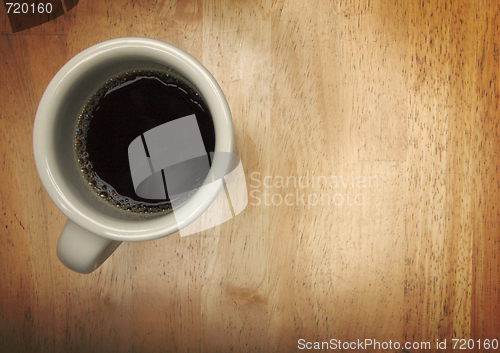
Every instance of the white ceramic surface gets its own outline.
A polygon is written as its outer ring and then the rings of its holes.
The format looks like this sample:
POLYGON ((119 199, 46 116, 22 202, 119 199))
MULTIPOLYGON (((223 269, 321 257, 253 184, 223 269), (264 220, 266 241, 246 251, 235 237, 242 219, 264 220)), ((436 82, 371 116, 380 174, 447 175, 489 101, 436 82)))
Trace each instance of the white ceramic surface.
MULTIPOLYGON (((199 217, 214 201, 220 190, 211 188, 201 188, 182 208, 183 214, 189 215, 178 223, 172 213, 149 219, 115 209, 99 200, 85 183, 80 173, 73 150, 74 132, 78 115, 86 99, 103 82, 121 72, 136 69, 154 69, 171 68, 181 73, 197 87, 204 98, 211 112, 215 127, 216 139, 215 152, 232 152, 234 140, 231 114, 224 95, 216 81, 203 65, 190 55, 176 47, 157 40, 134 37, 125 37, 106 41, 95 45, 81 52, 64 65, 51 81, 43 95, 36 114, 33 136, 34 154, 37 169, 43 184, 52 200, 68 219, 58 244, 58 256, 65 265, 78 272, 87 273, 98 267, 122 241, 141 241, 154 239, 171 234, 188 225, 199 217)), ((211 169, 227 170, 226 161, 215 156, 211 169)))

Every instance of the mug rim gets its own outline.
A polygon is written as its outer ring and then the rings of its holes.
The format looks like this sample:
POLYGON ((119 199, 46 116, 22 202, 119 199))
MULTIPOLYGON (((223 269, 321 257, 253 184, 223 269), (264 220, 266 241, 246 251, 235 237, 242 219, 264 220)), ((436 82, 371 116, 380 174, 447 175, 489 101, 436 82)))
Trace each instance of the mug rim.
MULTIPOLYGON (((62 174, 58 172, 59 164, 52 151, 53 143, 54 127, 57 121, 56 114, 50 114, 61 95, 61 90, 67 89, 83 70, 85 65, 98 64, 103 56, 126 52, 131 54, 140 49, 142 54, 148 52, 148 58, 158 55, 164 57, 164 65, 171 65, 175 61, 176 65, 182 65, 183 70, 175 69, 184 75, 188 70, 192 77, 187 77, 205 96, 208 92, 213 99, 210 106, 215 128, 216 138, 215 152, 233 152, 234 137, 231 114, 223 92, 213 76, 200 62, 188 53, 177 47, 159 40, 142 37, 121 37, 98 43, 80 52, 67 62, 54 76, 47 87, 41 99, 36 113, 33 131, 33 146, 36 167, 43 185, 52 200, 63 214, 81 227, 100 236, 117 241, 138 241, 155 239, 174 233, 196 220, 213 202, 222 188, 222 184, 215 188, 208 188, 202 192, 197 192, 182 208, 184 217, 180 220, 176 220, 173 212, 150 219, 132 220, 124 220, 106 215, 98 215, 89 205, 78 202, 77 197, 67 186, 62 174)), ((211 170, 216 167, 226 170, 228 165, 216 165, 218 160, 214 159, 211 170)))

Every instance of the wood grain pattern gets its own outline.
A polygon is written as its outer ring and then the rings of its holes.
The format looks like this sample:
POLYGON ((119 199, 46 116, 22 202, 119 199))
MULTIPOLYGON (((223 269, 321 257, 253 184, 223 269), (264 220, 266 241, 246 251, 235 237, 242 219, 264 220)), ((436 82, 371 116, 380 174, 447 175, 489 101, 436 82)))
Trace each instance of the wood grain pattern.
MULTIPOLYGON (((381 342, 430 342, 436 352, 436 341, 447 341, 447 349, 452 348, 452 339, 500 339, 500 255, 499 110, 500 10, 494 2, 479 0, 460 2, 403 1, 387 4, 371 1, 241 1, 99 1, 87 0, 54 21, 14 34, 10 30, 5 8, 0 7, 0 150, 2 158, 0 165, 0 348, 7 352, 39 352, 297 351, 299 338, 308 342, 374 340, 381 342), (146 243, 124 243, 102 267, 88 276, 69 272, 56 258, 56 243, 66 219, 47 196, 36 173, 31 144, 33 121, 43 91, 62 65, 80 51, 103 40, 124 36, 144 36, 163 40, 184 49, 201 61, 220 83, 233 114, 237 154, 241 157, 246 173, 250 204, 241 215, 217 227, 181 239, 178 234, 146 243)), ((429 351, 411 347, 406 352, 429 351)))

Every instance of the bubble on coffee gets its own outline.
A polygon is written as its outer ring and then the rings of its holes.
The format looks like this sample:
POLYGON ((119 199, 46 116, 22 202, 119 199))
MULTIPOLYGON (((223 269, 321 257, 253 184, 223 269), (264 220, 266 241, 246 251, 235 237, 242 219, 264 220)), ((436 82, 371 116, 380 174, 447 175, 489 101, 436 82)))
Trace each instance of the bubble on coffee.
MULTIPOLYGON (((200 93, 188 80, 172 70, 134 70, 128 71, 111 78, 98 87, 85 103, 78 118, 74 135, 75 154, 81 175, 99 199, 118 209, 128 212, 150 215, 166 213, 172 211, 172 201, 165 189, 166 198, 162 200, 145 199, 137 195, 133 185, 128 158, 128 147, 132 140, 149 130, 165 123, 195 113, 207 155, 215 150, 215 130, 210 112, 200 93)), ((192 190, 175 200, 175 205, 181 205, 189 200, 204 180, 199 180, 192 186, 192 190)))

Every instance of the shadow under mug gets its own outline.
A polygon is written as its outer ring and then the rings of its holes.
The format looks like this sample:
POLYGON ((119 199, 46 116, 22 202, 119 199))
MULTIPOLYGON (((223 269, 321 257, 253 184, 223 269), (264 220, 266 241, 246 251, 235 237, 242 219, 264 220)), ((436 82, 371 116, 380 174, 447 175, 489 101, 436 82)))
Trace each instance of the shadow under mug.
POLYGON ((189 225, 205 212, 214 201, 221 190, 222 184, 206 188, 200 188, 182 207, 182 219, 176 218, 173 212, 149 218, 143 215, 126 212, 114 208, 101 201, 89 187, 80 173, 74 150, 74 135, 77 119, 86 100, 103 82, 125 71, 137 69, 172 69, 180 73, 195 86, 203 97, 212 115, 216 136, 215 153, 205 184, 211 183, 210 175, 216 170, 218 175, 224 175, 230 166, 227 158, 217 156, 232 153, 234 140, 231 114, 223 93, 216 81, 206 68, 194 58, 179 48, 158 40, 136 37, 126 37, 106 41, 95 45, 79 53, 63 66, 48 85, 41 99, 36 115, 33 134, 33 144, 36 167, 41 180, 51 199, 68 219, 58 240, 57 254, 62 263, 76 272, 90 273, 100 266, 123 241, 146 241, 169 235, 189 225))

